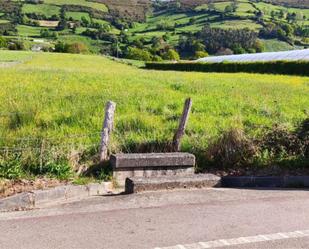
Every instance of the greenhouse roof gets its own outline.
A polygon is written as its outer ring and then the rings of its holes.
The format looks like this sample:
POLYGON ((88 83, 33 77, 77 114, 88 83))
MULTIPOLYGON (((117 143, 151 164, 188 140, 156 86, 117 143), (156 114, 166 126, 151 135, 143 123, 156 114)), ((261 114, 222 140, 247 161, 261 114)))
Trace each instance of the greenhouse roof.
POLYGON ((304 49, 302 50, 296 50, 277 52, 269 52, 250 54, 229 55, 221 56, 213 56, 202 58, 197 60, 197 62, 208 62, 215 63, 227 61, 228 62, 249 62, 270 61, 275 61, 282 60, 286 61, 305 60, 309 60, 309 49, 304 49))

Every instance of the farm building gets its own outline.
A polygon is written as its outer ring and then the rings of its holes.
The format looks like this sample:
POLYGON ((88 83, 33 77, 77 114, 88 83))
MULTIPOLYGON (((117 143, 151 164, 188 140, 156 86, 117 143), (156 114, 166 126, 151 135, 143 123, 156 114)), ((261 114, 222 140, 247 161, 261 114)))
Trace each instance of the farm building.
POLYGON ((287 61, 304 60, 308 60, 309 62, 309 49, 305 49, 301 50, 296 50, 277 52, 269 52, 250 54, 229 55, 221 56, 214 56, 202 58, 197 60, 197 62, 203 62, 218 63, 226 61, 227 62, 249 62, 270 61, 287 61))

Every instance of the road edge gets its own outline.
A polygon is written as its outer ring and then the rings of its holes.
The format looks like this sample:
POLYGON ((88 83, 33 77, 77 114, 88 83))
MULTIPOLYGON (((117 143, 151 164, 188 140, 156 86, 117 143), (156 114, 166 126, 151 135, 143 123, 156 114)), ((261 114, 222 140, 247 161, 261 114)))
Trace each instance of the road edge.
POLYGON ((0 200, 0 212, 18 211, 31 209, 38 208, 49 203, 63 201, 80 198, 78 199, 86 198, 92 196, 102 195, 107 194, 111 192, 113 188, 112 182, 103 182, 101 183, 92 183, 85 185, 71 185, 59 186, 51 189, 41 190, 36 190, 29 192, 25 192, 8 197, 0 200))

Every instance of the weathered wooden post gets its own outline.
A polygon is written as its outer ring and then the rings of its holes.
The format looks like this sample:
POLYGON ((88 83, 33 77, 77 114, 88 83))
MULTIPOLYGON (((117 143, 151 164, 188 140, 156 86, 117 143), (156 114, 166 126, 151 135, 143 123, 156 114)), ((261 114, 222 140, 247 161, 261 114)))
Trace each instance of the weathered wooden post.
POLYGON ((185 129, 188 121, 189 115, 192 105, 192 100, 191 98, 187 98, 185 102, 183 111, 182 115, 180 119, 179 126, 174 136, 172 146, 172 150, 176 152, 180 151, 181 144, 181 140, 185 132, 185 129))
POLYGON ((112 102, 113 101, 109 101, 106 103, 105 110, 105 116, 101 133, 100 153, 100 162, 103 162, 108 160, 108 147, 111 133, 113 129, 114 125, 114 115, 116 107, 116 103, 112 102))

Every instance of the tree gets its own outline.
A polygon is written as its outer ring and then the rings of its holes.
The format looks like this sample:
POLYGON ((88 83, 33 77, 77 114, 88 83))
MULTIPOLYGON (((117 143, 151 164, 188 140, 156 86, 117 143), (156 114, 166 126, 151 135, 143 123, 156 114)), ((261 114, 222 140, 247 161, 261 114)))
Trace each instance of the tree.
POLYGON ((127 56, 126 57, 130 59, 145 61, 151 61, 152 57, 152 55, 146 50, 138 48, 133 47, 129 47, 127 52, 127 56))
POLYGON ((89 22, 87 18, 84 16, 82 16, 81 19, 81 25, 85 27, 88 27, 89 26, 89 22))
POLYGON ((213 54, 217 53, 221 49, 228 49, 226 48, 232 49, 237 44, 247 51, 248 49, 253 48, 255 43, 257 39, 258 34, 252 30, 246 29, 225 29, 213 28, 206 26, 197 35, 198 39, 202 40, 206 51, 213 54))
POLYGON ((227 5, 224 10, 224 14, 229 14, 233 12, 233 8, 232 5, 227 5))
POLYGON ((205 51, 196 51, 194 57, 196 59, 207 57, 210 55, 205 51))
POLYGON ((173 49, 169 49, 164 55, 164 59, 169 60, 177 61, 180 60, 180 56, 179 56, 178 52, 173 49))
POLYGON ((235 55, 236 54, 242 54, 246 53, 246 50, 239 44, 234 44, 234 47, 233 45, 232 49, 235 55))
POLYGON ((191 24, 191 25, 196 23, 196 18, 195 17, 191 17, 189 20, 189 24, 191 24))
POLYGON ((11 50, 25 50, 25 46, 23 42, 21 41, 12 41, 14 42, 10 42, 8 46, 8 49, 11 50))
POLYGON ((69 53, 78 54, 87 53, 88 51, 88 50, 87 46, 83 43, 79 42, 74 42, 76 43, 72 43, 67 46, 67 52, 69 53))
POLYGON ((0 48, 6 48, 8 44, 6 39, 0 36, 0 48))
POLYGON ((265 48, 263 42, 262 44, 261 40, 256 40, 255 45, 254 43, 254 48, 256 52, 263 52, 265 48))

